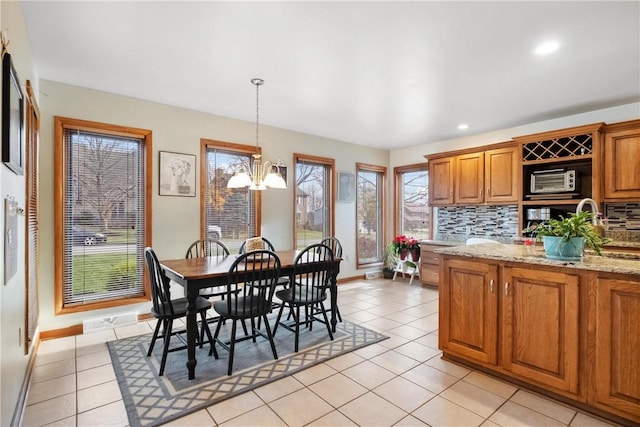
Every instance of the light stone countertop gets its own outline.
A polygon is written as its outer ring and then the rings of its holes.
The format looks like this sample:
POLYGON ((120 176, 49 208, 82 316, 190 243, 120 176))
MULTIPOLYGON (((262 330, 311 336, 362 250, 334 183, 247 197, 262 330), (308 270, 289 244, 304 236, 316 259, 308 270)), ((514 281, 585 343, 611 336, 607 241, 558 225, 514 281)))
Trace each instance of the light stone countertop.
POLYGON ((482 244, 439 248, 434 250, 435 253, 440 254, 489 259, 504 261, 520 262, 532 264, 607 272, 637 275, 640 285, 640 257, 632 255, 628 258, 623 258, 616 256, 600 256, 588 254, 583 257, 581 262, 572 262, 547 259, 541 246, 531 247, 532 255, 527 252, 528 248, 522 245, 488 243, 482 244))

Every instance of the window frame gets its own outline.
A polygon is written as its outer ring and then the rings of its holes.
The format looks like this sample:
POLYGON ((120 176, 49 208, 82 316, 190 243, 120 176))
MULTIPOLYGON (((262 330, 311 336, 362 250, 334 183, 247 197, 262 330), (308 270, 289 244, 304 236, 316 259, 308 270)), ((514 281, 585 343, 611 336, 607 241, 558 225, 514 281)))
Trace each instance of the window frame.
MULTIPOLYGON (((207 170, 207 151, 209 147, 235 152, 239 154, 245 154, 249 155, 258 154, 262 154, 261 147, 209 139, 201 138, 200 143, 200 181, 199 185, 200 191, 200 235, 203 240, 207 235, 207 228, 205 211, 206 209, 206 192, 207 170)), ((261 235, 261 217, 262 191, 256 190, 248 190, 256 192, 255 213, 255 225, 256 235, 261 235)))
POLYGON ((151 246, 152 242, 152 140, 152 131, 143 129, 71 118, 54 116, 54 198, 55 262, 54 285, 54 309, 56 315, 87 311, 146 302, 150 301, 150 285, 147 271, 143 268, 143 294, 140 296, 100 300, 84 304, 64 306, 64 252, 65 248, 64 229, 67 219, 65 212, 65 190, 69 164, 65 154, 66 150, 64 138, 65 130, 71 129, 105 134, 114 136, 140 139, 144 141, 143 159, 145 170, 144 174, 145 206, 145 211, 142 216, 144 225, 144 246, 151 246))
POLYGON ((337 173, 335 166, 335 159, 331 158, 305 154, 301 153, 293 153, 293 203, 292 240, 293 248, 297 248, 297 228, 296 215, 297 179, 297 169, 298 161, 321 164, 329 168, 327 176, 330 181, 329 185, 325 186, 330 193, 326 196, 329 203, 329 217, 331 222, 329 228, 331 237, 335 235, 335 204, 337 173))
MULTIPOLYGON (((429 180, 428 171, 429 173, 428 162, 422 163, 394 167, 394 203, 393 207, 394 221, 394 232, 393 236, 401 235, 401 201, 402 187, 403 183, 401 177, 402 173, 418 172, 423 171, 427 172, 427 180, 429 180)), ((430 239, 433 235, 433 208, 428 203, 429 218, 429 222, 428 226, 430 239)))
POLYGON ((387 168, 383 166, 356 162, 356 190, 355 213, 355 241, 356 263, 356 268, 360 269, 370 267, 383 265, 384 259, 384 254, 385 242, 387 242, 388 238, 386 230, 387 216, 386 199, 387 201, 387 168), (377 172, 382 174, 381 190, 382 200, 379 202, 382 210, 381 215, 382 239, 381 256, 381 260, 373 262, 361 262, 358 241, 359 226, 358 209, 358 200, 359 176, 359 171, 377 172))
POLYGON ((26 191, 25 198, 25 224, 25 286, 26 326, 24 331, 25 337, 25 354, 29 354, 39 323, 40 304, 39 299, 40 266, 39 247, 40 242, 39 205, 39 175, 40 169, 39 165, 40 117, 40 112, 32 85, 30 80, 26 80, 26 117, 25 148, 26 152, 25 159, 26 163, 25 176, 26 191))

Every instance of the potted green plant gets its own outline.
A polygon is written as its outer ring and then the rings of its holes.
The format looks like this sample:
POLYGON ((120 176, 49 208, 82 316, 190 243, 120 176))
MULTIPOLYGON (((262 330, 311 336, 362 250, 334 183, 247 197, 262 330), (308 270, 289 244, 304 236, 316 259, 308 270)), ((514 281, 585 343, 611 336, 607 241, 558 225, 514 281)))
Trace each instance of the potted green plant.
POLYGON ((399 259, 398 257, 396 248, 393 243, 389 243, 386 247, 385 250, 383 262, 384 266, 383 267, 383 277, 387 279, 391 279, 392 278, 399 259))
POLYGON ((603 246, 611 240, 602 236, 593 224, 595 216, 591 211, 582 211, 577 213, 571 213, 566 217, 561 216, 560 219, 550 219, 549 221, 528 228, 525 231, 535 234, 537 240, 543 242, 545 252, 547 257, 552 259, 567 260, 580 260, 584 252, 585 245, 601 255, 603 246))

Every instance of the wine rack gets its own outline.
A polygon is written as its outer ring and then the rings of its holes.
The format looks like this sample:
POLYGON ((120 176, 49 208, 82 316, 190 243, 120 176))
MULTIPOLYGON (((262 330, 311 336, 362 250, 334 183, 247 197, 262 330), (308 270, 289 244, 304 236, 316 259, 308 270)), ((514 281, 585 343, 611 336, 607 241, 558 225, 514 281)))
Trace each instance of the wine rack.
POLYGON ((522 145, 522 158, 523 162, 554 159, 588 156, 592 154, 593 146, 593 134, 589 133, 580 135, 554 138, 526 143, 522 145))

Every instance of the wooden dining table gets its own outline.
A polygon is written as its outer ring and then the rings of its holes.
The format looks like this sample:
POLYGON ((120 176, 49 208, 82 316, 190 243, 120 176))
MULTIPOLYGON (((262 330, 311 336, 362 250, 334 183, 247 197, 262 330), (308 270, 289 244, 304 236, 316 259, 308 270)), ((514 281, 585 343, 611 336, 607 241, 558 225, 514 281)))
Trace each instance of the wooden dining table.
MULTIPOLYGON (((198 334, 196 312, 196 299, 199 295, 201 289, 210 287, 227 285, 227 274, 238 254, 221 257, 207 257, 185 258, 160 261, 161 267, 166 277, 184 287, 188 305, 186 328, 187 334, 187 355, 188 359, 186 364, 190 381, 195 378, 195 369, 197 364, 196 355, 196 344, 198 334)), ((341 258, 336 258, 330 286, 331 316, 330 320, 332 331, 336 332, 337 316, 337 278, 341 258)), ((281 276, 292 276, 295 259, 300 252, 295 250, 275 251, 281 262, 281 276)))

